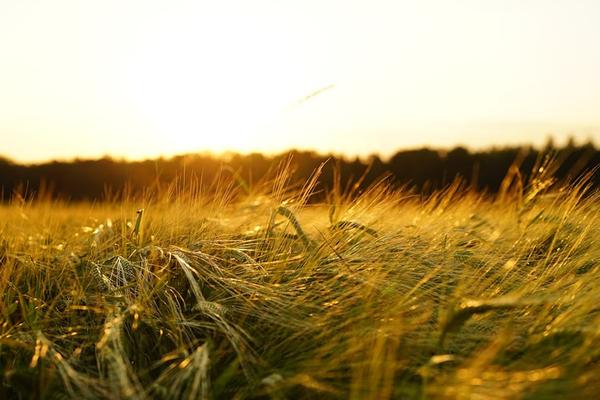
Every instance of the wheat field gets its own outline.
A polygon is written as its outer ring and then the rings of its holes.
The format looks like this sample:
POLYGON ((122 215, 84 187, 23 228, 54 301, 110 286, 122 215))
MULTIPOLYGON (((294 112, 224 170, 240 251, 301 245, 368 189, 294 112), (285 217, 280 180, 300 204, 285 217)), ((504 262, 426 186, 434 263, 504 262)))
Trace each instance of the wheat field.
POLYGON ((600 293, 599 198, 582 179, 568 183, 553 182, 551 166, 543 164, 526 183, 513 169, 497 195, 476 192, 458 181, 439 192, 424 196, 405 188, 391 189, 384 180, 362 193, 339 187, 321 194, 314 178, 300 185, 288 181, 285 167, 272 179, 249 188, 241 179, 221 179, 210 190, 188 178, 169 187, 116 201, 71 204, 51 199, 28 200, 19 196, 0 208, 0 398, 81 399, 288 399, 507 399, 594 398, 600 395, 600 293))

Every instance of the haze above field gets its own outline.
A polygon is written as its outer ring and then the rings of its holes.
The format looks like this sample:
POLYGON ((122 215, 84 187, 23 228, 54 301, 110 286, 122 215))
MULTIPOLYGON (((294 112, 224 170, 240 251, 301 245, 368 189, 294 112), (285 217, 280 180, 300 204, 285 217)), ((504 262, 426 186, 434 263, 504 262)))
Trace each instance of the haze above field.
POLYGON ((241 1, 200 2, 186 1, 118 1, 84 2, 57 0, 50 2, 33 1, 3 2, 0 6, 0 153, 19 161, 39 161, 54 158, 93 157, 107 155, 139 158, 202 151, 276 152, 291 148, 364 155, 375 152, 387 155, 402 147, 466 145, 476 147, 498 144, 541 143, 552 133, 559 141, 570 133, 581 140, 600 140, 600 49, 598 45, 600 5, 597 1, 421 1, 417 2, 381 1, 241 1))

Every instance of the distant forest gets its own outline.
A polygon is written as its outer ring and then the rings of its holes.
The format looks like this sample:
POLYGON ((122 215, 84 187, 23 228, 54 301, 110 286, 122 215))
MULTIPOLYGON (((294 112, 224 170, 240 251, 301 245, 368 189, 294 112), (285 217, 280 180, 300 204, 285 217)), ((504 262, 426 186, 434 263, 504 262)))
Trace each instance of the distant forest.
MULTIPOLYGON (((550 142, 542 149, 529 148, 506 148, 472 152, 461 147, 446 151, 425 148, 400 151, 388 159, 372 156, 365 159, 351 159, 322 155, 312 152, 294 151, 274 156, 258 154, 241 155, 233 154, 226 157, 198 154, 134 162, 104 158, 96 160, 77 160, 70 162, 52 162, 35 165, 21 165, 0 157, 0 198, 5 202, 17 195, 23 198, 33 198, 40 195, 75 201, 84 200, 94 201, 117 197, 126 187, 127 193, 139 193, 167 186, 177 178, 196 176, 209 191, 213 181, 232 175, 238 183, 247 189, 273 176, 279 166, 291 157, 291 182, 301 184, 324 163, 319 179, 319 188, 327 191, 333 187, 336 173, 341 187, 351 187, 358 191, 363 190, 383 178, 393 187, 407 186, 421 193, 428 193, 446 186, 458 179, 468 186, 492 193, 497 192, 511 166, 517 166, 524 182, 530 177, 533 170, 549 157, 556 160, 554 175, 560 181, 570 181, 585 172, 595 171, 600 164, 600 151, 591 143, 576 146, 572 141, 559 149, 550 142)), ((589 182, 596 187, 600 187, 600 175, 594 172, 589 182)))

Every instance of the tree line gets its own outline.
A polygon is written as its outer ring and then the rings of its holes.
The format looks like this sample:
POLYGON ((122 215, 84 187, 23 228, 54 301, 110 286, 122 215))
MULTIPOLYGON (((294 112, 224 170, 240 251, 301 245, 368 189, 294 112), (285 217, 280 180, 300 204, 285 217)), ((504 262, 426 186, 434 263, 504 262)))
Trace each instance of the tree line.
MULTIPOLYGON (((576 146, 572 141, 559 149, 550 142, 543 148, 523 147, 496 148, 474 152, 460 146, 448 151, 425 148, 399 151, 387 160, 374 155, 364 159, 339 157, 307 151, 294 151, 272 156, 255 153, 246 155, 234 154, 219 157, 205 154, 195 154, 141 161, 116 160, 106 157, 95 160, 56 161, 34 165, 22 165, 0 157, 0 199, 5 202, 16 196, 31 198, 39 195, 50 196, 75 201, 85 200, 92 201, 102 200, 119 193, 140 193, 151 188, 164 187, 180 177, 195 177, 207 187, 220 177, 231 175, 245 187, 251 187, 273 175, 279 166, 291 160, 290 181, 300 183, 306 180, 322 165, 321 173, 318 178, 318 185, 325 193, 337 183, 343 188, 351 186, 358 191, 363 190, 383 178, 392 186, 408 186, 419 192, 430 192, 445 187, 457 179, 474 188, 491 193, 497 192, 511 166, 518 167, 523 180, 527 181, 534 169, 549 157, 555 160, 555 178, 562 181, 572 180, 586 171, 594 171, 600 164, 600 151, 591 143, 576 146)), ((589 182, 597 188, 600 184, 600 175, 593 173, 589 182)))

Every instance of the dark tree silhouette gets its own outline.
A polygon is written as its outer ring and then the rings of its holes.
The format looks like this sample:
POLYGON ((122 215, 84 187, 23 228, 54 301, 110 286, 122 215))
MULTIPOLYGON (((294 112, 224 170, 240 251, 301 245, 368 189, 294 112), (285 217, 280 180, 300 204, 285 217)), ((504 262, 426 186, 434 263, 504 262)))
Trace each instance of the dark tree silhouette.
MULTIPOLYGON (((320 187, 326 191, 334 187, 334 174, 338 174, 343 189, 352 183, 352 190, 360 192, 386 174, 391 185, 408 185, 419 191, 427 193, 448 185, 458 177, 475 188, 493 193, 499 190, 502 181, 511 166, 517 164, 524 179, 528 179, 535 165, 545 153, 556 158, 559 165, 555 177, 564 180, 577 178, 585 171, 595 170, 600 164, 600 153, 591 142, 579 146, 572 141, 562 148, 557 148, 550 140, 540 151, 532 148, 506 148, 472 152, 460 146, 447 152, 427 148, 399 151, 388 160, 383 160, 375 154, 363 160, 356 158, 351 160, 304 151, 297 151, 271 156, 255 153, 247 155, 231 154, 221 158, 204 154, 195 154, 163 159, 130 162, 105 158, 94 160, 76 160, 72 162, 52 162, 35 165, 20 165, 0 156, 0 193, 2 201, 7 201, 16 193, 25 197, 33 197, 40 194, 51 195, 68 200, 103 200, 110 193, 120 193, 126 186, 133 194, 164 186, 179 178, 196 176, 209 191, 210 185, 219 175, 233 175, 251 187, 267 177, 288 157, 292 157, 294 167, 290 178, 294 182, 302 183, 320 166, 324 164, 319 181, 320 187)), ((594 173, 590 182, 597 187, 600 183, 599 175, 594 173)))

